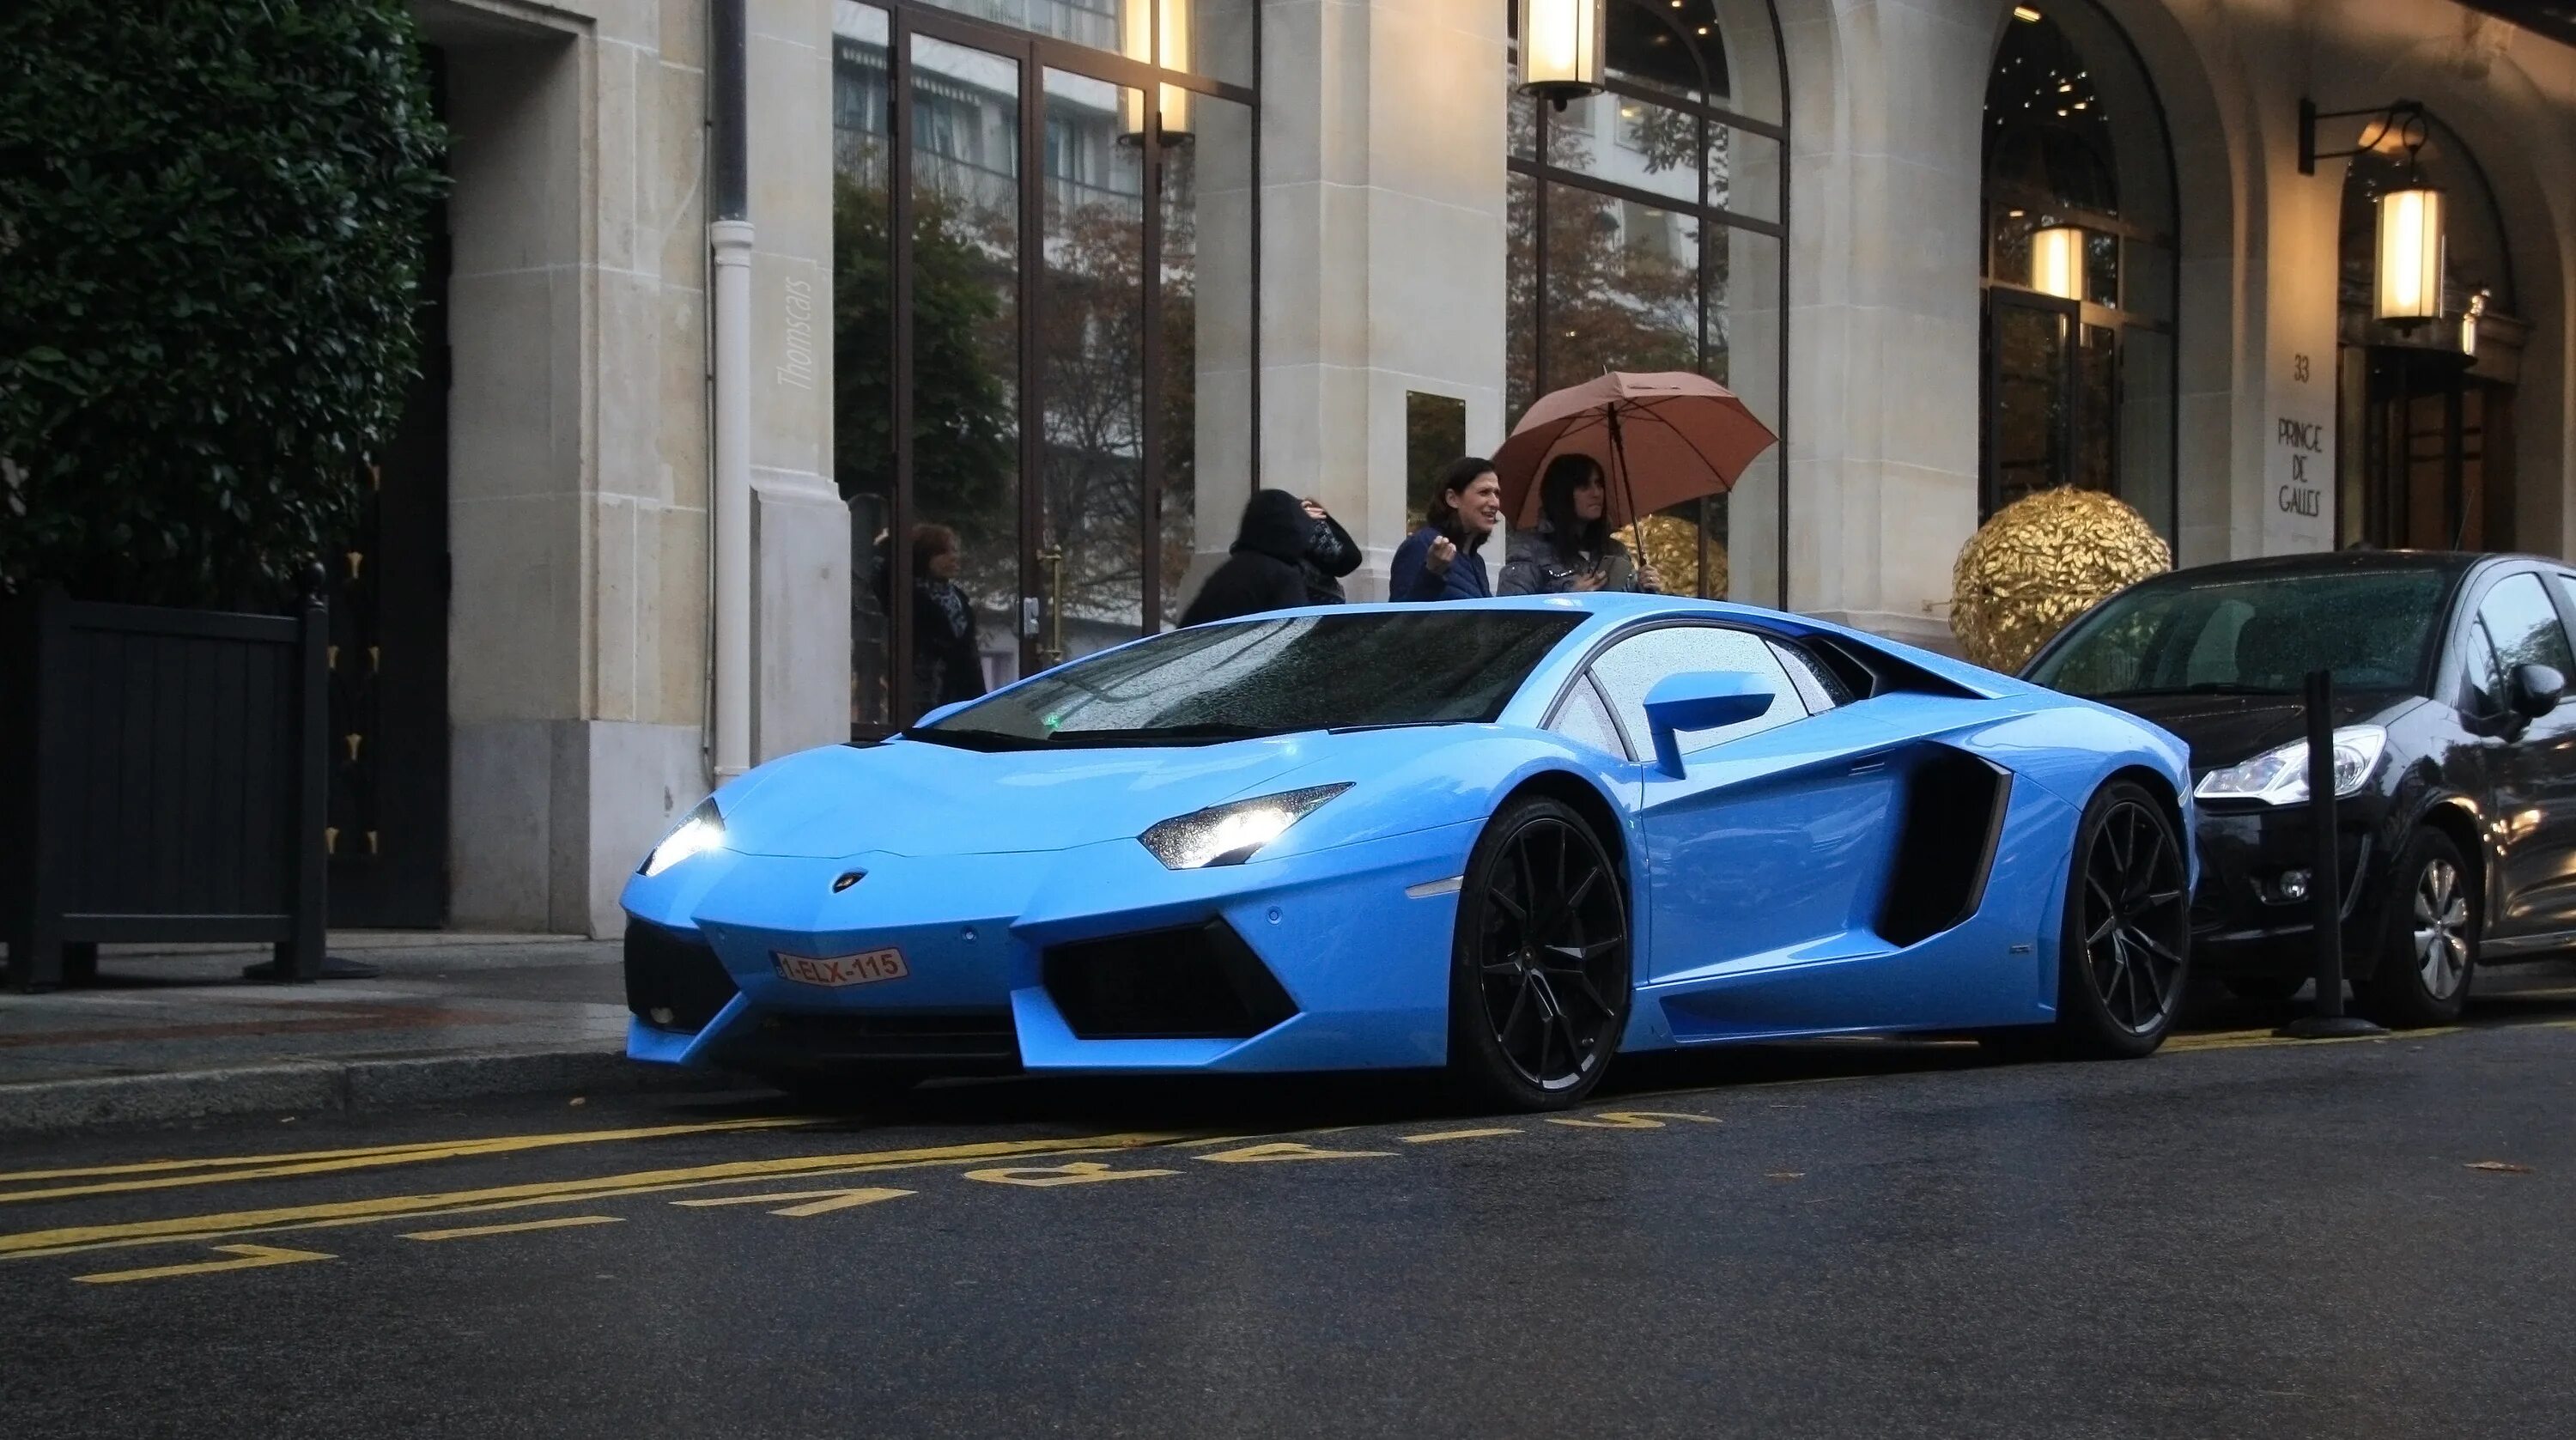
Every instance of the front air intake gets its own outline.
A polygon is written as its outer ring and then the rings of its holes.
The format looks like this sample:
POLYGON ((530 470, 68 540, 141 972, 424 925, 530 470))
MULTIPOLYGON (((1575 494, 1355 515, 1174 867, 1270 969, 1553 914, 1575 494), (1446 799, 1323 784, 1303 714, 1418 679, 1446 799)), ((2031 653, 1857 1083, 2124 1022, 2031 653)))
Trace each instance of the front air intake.
POLYGON ((624 937, 624 974, 628 1005, 637 1018, 659 1029, 690 1033, 699 1031, 736 996, 737 988, 712 948, 696 937, 630 917, 624 937))
POLYGON ((1296 1014, 1296 1005, 1273 974, 1230 926, 1218 918, 1201 926, 1145 932, 1051 946, 1045 952, 1042 969, 1045 988, 1075 1035, 1081 1039, 1245 1038, 1261 1033, 1296 1014))

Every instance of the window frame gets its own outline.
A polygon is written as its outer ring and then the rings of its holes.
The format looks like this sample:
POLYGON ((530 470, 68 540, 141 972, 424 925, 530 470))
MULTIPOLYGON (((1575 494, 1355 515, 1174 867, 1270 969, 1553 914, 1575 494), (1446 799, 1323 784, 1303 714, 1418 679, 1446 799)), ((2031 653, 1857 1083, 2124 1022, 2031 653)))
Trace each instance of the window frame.
MULTIPOLYGON (((1680 617, 1651 621, 1617 630, 1593 643, 1580 659, 1570 679, 1563 683, 1543 714, 1540 728, 1557 734, 1557 722, 1579 686, 1589 686, 1625 747, 1627 764, 1647 763, 1652 753, 1651 736, 1643 749, 1595 672, 1599 661, 1618 646, 1656 631, 1681 628, 1726 631, 1747 635, 1774 650, 1786 650, 1793 655, 1813 658, 1796 640, 1750 624, 1720 619, 1680 617)), ((1789 680, 1788 698, 1796 701, 1803 713, 1770 729, 1781 729, 1827 712, 1814 709, 1799 686, 1787 660, 1773 657, 1789 680)))

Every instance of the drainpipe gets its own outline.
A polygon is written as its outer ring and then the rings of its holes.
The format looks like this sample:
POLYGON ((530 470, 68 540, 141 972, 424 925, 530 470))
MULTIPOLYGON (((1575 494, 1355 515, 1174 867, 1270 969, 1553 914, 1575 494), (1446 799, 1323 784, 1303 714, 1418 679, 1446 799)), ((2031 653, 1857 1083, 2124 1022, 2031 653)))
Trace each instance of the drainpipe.
POLYGON ((713 254, 714 389, 712 535, 714 562, 714 772, 718 786, 745 772, 752 764, 750 461, 750 265, 754 234, 747 207, 745 0, 713 0, 710 94, 712 220, 708 231, 713 254))

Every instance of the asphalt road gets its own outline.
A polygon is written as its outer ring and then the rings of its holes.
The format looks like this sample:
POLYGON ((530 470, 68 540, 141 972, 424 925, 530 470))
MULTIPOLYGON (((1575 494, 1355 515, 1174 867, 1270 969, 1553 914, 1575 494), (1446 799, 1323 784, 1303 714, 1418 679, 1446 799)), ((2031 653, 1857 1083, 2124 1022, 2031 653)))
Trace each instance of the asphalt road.
POLYGON ((1992 1065, 1971 1046, 1853 1043, 1709 1054, 1625 1067, 1615 1092, 1567 1117, 1464 1115, 1403 1079, 1244 1085, 1008 1083, 935 1088, 889 1117, 785 1111, 769 1096, 533 1104, 76 1138, 0 1151, 0 1429, 11 1440, 77 1436, 1745 1435, 1750 1436, 2522 1436, 2566 1433, 2575 1404, 2576 990, 2564 977, 2480 1004, 2466 1029, 2385 1040, 2289 1045, 2253 1029, 2195 1033, 2146 1063, 1992 1065))

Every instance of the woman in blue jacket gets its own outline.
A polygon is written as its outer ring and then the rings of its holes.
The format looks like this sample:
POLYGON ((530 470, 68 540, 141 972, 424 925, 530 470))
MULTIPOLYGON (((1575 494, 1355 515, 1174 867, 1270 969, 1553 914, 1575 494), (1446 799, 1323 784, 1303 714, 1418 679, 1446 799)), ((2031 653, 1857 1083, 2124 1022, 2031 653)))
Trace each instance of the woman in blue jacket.
POLYGON ((1488 459, 1470 456, 1452 462, 1443 473, 1439 489, 1427 508, 1426 523, 1398 547, 1390 563, 1389 598, 1398 601, 1443 601, 1485 598, 1493 593, 1483 558, 1477 551, 1501 521, 1501 484, 1488 459))

